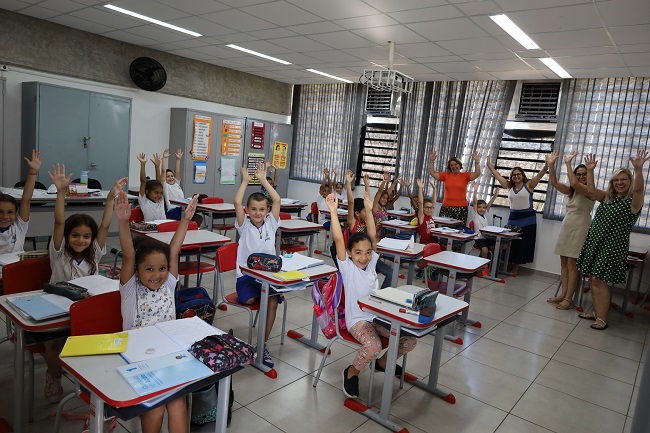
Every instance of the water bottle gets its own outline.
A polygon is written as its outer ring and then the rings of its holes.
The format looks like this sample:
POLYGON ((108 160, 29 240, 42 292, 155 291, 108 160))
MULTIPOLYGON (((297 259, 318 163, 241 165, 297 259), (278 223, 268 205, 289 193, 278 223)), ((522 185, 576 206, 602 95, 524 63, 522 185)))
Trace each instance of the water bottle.
POLYGON ((323 311, 319 305, 314 305, 313 309, 314 309, 316 316, 316 318, 320 328, 324 330, 329 324, 330 322, 330 317, 323 311))
POLYGON ((409 250, 413 251, 414 247, 415 240, 414 239, 414 235, 411 235, 408 246, 408 250, 409 250))
POLYGON ((87 186, 88 184, 88 171, 81 171, 80 176, 80 183, 83 184, 87 186))
POLYGON ((101 268, 99 274, 104 277, 108 277, 107 273, 107 269, 103 268, 102 270, 101 268))

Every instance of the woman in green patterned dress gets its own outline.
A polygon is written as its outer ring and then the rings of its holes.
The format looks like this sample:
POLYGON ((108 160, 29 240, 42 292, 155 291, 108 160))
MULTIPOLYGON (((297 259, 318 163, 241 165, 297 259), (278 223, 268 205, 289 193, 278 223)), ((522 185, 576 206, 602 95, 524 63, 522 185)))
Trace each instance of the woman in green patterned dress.
POLYGON ((590 227, 578 260, 577 265, 581 272, 591 276, 590 286, 592 290, 593 313, 580 314, 581 318, 594 321, 592 329, 603 330, 608 327, 607 321, 610 299, 608 283, 624 283, 626 278, 626 258, 628 253, 630 232, 637 220, 643 205, 644 195, 644 180, 642 171, 644 163, 650 159, 647 151, 638 151, 636 157, 629 157, 634 170, 634 176, 628 168, 622 168, 615 171, 606 191, 595 189, 594 170, 597 164, 595 156, 591 154, 584 159, 587 170, 587 186, 589 191, 600 204, 590 227))

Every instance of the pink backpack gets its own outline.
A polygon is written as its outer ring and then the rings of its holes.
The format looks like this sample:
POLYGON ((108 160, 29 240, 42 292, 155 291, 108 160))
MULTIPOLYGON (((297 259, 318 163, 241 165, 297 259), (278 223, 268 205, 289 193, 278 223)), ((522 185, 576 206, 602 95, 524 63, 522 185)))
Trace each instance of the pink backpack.
POLYGON ((319 320, 323 334, 329 339, 337 335, 337 331, 335 321, 336 316, 338 316, 338 325, 339 331, 346 330, 344 292, 342 282, 342 278, 339 271, 331 276, 329 280, 325 281, 320 280, 314 283, 312 291, 312 296, 314 304, 328 316, 324 321, 319 320))

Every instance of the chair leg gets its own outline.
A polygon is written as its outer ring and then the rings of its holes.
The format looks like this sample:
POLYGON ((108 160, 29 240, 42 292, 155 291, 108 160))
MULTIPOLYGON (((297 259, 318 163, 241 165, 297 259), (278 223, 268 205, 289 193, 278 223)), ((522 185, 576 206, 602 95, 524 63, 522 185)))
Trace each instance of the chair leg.
POLYGON ((37 246, 36 248, 36 236, 32 237, 33 246, 33 250, 36 250, 37 246))
POLYGON ((375 363, 374 361, 370 363, 370 377, 368 395, 367 407, 371 407, 372 405, 373 384, 374 379, 375 367, 375 363))
POLYGON ((59 402, 56 413, 55 420, 54 428, 53 432, 58 433, 59 431, 64 407, 67 402, 77 395, 78 394, 74 392, 67 395, 59 402))
POLYGON ((400 384, 399 388, 401 389, 403 388, 404 380, 406 369, 407 357, 407 353, 404 353, 403 357, 402 372, 400 376, 400 384))
POLYGON ((26 351, 27 355, 28 365, 28 370, 27 387, 29 394, 27 405, 28 413, 28 420, 30 423, 34 422, 34 402, 35 398, 34 379, 34 357, 32 352, 26 351))
POLYGON ((284 343, 286 326, 287 308, 287 299, 285 298, 283 303, 284 305, 283 317, 282 324, 281 343, 282 346, 284 343))
POLYGON ((313 387, 316 387, 323 369, 325 364, 325 362, 331 347, 334 341, 335 341, 340 337, 336 336, 335 335, 328 343, 323 353, 323 356, 316 376, 313 383, 313 387))
POLYGON ((188 420, 187 431, 190 433, 191 429, 192 419, 191 421, 192 407, 193 402, 192 399, 192 393, 188 393, 187 396, 187 408, 188 420))
POLYGON ((256 311, 254 320, 252 326, 254 328, 256 327, 257 321, 259 315, 259 311, 260 310, 256 311))

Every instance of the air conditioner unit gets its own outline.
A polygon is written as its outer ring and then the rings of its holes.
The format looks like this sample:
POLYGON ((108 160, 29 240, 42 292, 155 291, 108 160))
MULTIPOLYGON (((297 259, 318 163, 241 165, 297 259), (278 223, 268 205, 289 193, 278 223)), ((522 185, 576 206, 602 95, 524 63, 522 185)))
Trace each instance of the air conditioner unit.
POLYGON ((516 86, 515 92, 508 118, 511 121, 540 122, 557 122, 557 117, 561 91, 561 80, 547 81, 519 81, 516 86))
POLYGON ((368 87, 367 89, 365 107, 365 111, 368 115, 375 116, 379 116, 400 117, 401 109, 401 100, 403 93, 399 92, 394 92, 383 90, 378 90, 368 87))

